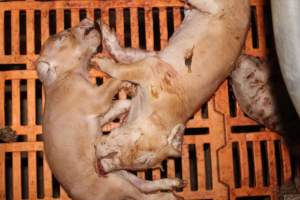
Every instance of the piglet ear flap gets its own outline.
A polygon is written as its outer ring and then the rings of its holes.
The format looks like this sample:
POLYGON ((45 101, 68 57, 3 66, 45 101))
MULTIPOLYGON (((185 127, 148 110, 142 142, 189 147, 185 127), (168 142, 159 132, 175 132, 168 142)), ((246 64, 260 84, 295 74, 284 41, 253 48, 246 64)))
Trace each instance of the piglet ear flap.
POLYGON ((56 78, 57 75, 54 67, 51 66, 48 62, 44 61, 37 61, 35 65, 36 65, 36 71, 37 69, 39 79, 47 86, 54 82, 56 78))
POLYGON ((185 127, 183 124, 177 124, 172 130, 170 136, 168 138, 168 144, 171 145, 172 148, 180 154, 181 153, 181 149, 183 140, 183 138, 185 127))

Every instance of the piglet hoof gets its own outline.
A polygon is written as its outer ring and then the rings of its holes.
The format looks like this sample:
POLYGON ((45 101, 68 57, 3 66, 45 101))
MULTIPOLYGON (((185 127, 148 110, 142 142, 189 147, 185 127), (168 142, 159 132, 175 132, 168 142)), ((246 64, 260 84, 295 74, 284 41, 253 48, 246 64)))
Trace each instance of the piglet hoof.
POLYGON ((180 183, 178 187, 181 188, 183 188, 187 186, 188 182, 185 180, 180 180, 180 183))
POLYGON ((176 183, 173 188, 174 189, 183 188, 187 185, 187 181, 185 180, 180 179, 176 179, 176 183))
POLYGON ((97 69, 99 67, 97 61, 99 59, 103 58, 104 56, 103 55, 99 53, 99 54, 94 55, 91 59, 89 64, 91 64, 89 65, 97 69))
POLYGON ((133 84, 129 82, 126 82, 126 81, 121 84, 121 89, 123 89, 126 93, 128 95, 131 97, 137 96, 136 95, 137 91, 136 90, 136 86, 133 84))
POLYGON ((100 54, 97 54, 97 55, 93 57, 90 61, 90 64, 95 67, 96 67, 96 69, 100 70, 106 73, 110 73, 108 72, 111 67, 111 66, 115 64, 115 61, 114 60, 110 58, 104 57, 100 54))

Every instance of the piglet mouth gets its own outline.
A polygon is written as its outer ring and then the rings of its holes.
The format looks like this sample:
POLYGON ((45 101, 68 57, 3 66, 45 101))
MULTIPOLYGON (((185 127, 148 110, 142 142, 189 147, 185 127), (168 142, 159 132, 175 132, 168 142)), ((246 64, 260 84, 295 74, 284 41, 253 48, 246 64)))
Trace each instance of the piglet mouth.
POLYGON ((103 166, 101 162, 101 159, 97 159, 96 164, 96 170, 97 174, 101 177, 106 177, 107 176, 107 172, 105 171, 103 166))
POLYGON ((96 171, 100 177, 106 177, 108 173, 107 168, 106 170, 102 163, 103 159, 110 159, 116 155, 117 153, 118 152, 113 152, 105 156, 98 159, 97 158, 96 165, 96 171))

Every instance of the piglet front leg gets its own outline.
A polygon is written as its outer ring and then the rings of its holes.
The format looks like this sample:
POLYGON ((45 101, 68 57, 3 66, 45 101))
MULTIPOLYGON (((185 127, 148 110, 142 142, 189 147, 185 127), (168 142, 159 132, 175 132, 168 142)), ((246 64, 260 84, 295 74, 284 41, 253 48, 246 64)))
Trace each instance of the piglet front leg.
POLYGON ((156 52, 152 51, 148 51, 140 49, 129 48, 125 48, 121 47, 118 40, 115 32, 109 28, 109 26, 103 23, 99 22, 100 24, 102 36, 103 46, 104 44, 104 49, 108 51, 113 58, 118 62, 127 64, 139 61, 144 59, 144 58, 156 55, 156 52))
POLYGON ((132 82, 138 84, 139 84, 148 80, 149 78, 149 74, 153 74, 150 68, 148 63, 144 61, 140 61, 135 63, 127 64, 120 63, 116 63, 113 59, 104 57, 98 54, 91 59, 91 65, 95 66, 95 67, 113 77, 120 80, 132 82))

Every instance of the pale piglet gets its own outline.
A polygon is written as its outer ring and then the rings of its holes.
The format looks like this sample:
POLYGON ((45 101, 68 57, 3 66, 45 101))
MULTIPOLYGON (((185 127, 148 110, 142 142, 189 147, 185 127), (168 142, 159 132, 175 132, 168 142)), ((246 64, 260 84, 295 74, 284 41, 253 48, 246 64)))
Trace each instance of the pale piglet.
POLYGON ((121 171, 109 174, 105 177, 99 177, 95 169, 95 152, 94 143, 97 137, 101 137, 101 126, 119 114, 126 111, 130 105, 129 100, 120 101, 113 104, 112 100, 119 90, 121 86, 121 81, 112 79, 105 82, 99 87, 93 85, 89 82, 88 71, 89 60, 96 51, 101 42, 101 35, 97 28, 97 24, 89 20, 85 19, 79 25, 50 37, 43 46, 40 57, 36 60, 36 66, 39 78, 44 83, 46 101, 45 106, 43 124, 44 143, 47 160, 52 171, 55 176, 72 199, 77 200, 119 200, 132 199, 139 200, 143 199, 148 200, 174 200, 178 199, 172 192, 158 193, 149 193, 161 190, 171 190, 175 187, 183 187, 183 182, 177 179, 165 179, 153 181, 145 181, 126 171, 121 171))
POLYGON ((161 161, 168 157, 181 156, 181 147, 184 130, 184 125, 197 109, 211 97, 218 87, 226 78, 234 67, 234 63, 241 54, 249 24, 249 0, 188 0, 184 21, 171 38, 166 48, 156 53, 130 49, 122 49, 111 31, 104 26, 102 31, 106 48, 110 50, 116 61, 98 56, 92 58, 92 63, 97 65, 103 71, 115 78, 129 81, 137 85, 137 95, 133 98, 127 121, 119 128, 113 130, 108 136, 99 138, 96 149, 101 174, 121 169, 143 169, 151 167, 159 167, 161 161))

